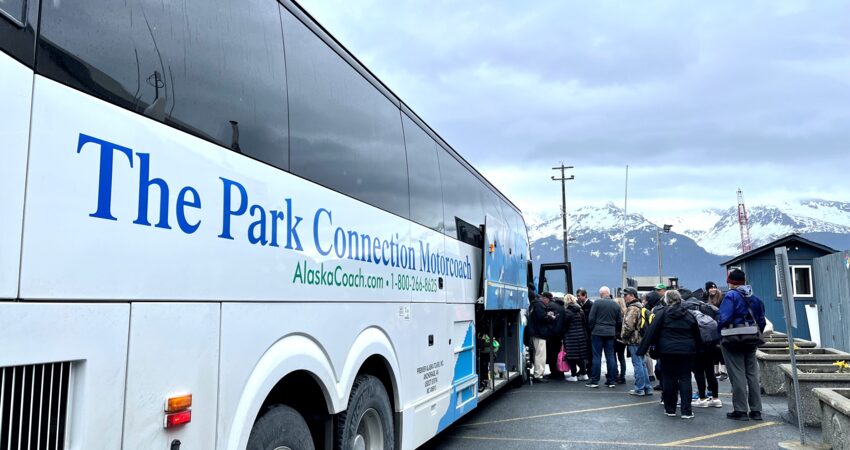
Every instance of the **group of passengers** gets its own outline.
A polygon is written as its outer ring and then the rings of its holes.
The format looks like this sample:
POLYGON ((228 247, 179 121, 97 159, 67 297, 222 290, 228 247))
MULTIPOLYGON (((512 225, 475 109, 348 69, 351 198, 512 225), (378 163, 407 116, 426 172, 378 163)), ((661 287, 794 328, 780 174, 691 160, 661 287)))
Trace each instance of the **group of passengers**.
POLYGON ((723 407, 719 396, 718 378, 725 381, 727 374, 732 387, 733 410, 726 417, 736 420, 761 420, 761 404, 758 368, 755 357, 756 346, 720 337, 739 333, 731 330, 747 330, 757 327, 761 334, 766 325, 763 303, 746 283, 744 271, 733 269, 727 276, 728 291, 723 292, 711 280, 700 290, 669 289, 662 284, 643 296, 631 287, 621 290, 622 297, 612 298, 610 289, 604 286, 599 289, 599 298, 590 300, 585 289, 578 289, 574 295, 568 293, 562 298, 547 292, 536 295, 533 285, 529 286, 530 303, 528 318, 528 330, 533 358, 532 381, 545 383, 551 380, 586 381, 589 388, 600 388, 603 352, 606 366, 604 385, 610 389, 626 383, 626 355, 630 356, 634 374, 634 387, 628 393, 635 396, 652 396, 654 390, 660 390, 666 415, 674 418, 678 407, 684 420, 694 418, 693 408, 723 407), (693 396, 692 377, 696 382, 698 395, 693 396))

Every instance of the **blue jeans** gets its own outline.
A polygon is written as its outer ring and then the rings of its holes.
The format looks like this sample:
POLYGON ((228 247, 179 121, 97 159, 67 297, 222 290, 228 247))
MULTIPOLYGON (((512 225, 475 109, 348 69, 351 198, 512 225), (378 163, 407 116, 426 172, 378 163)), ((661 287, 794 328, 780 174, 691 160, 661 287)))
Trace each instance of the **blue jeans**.
POLYGON ((590 382, 594 384, 598 384, 601 377, 601 356, 604 349, 607 367, 606 380, 606 384, 616 384, 617 368, 616 356, 614 352, 614 342, 615 338, 612 336, 599 336, 593 335, 591 338, 593 358, 592 371, 590 382))
POLYGON ((652 394, 653 390, 650 384, 644 357, 636 355, 640 344, 629 344, 628 346, 635 374, 635 386, 634 390, 638 393, 642 392, 648 394, 652 394))

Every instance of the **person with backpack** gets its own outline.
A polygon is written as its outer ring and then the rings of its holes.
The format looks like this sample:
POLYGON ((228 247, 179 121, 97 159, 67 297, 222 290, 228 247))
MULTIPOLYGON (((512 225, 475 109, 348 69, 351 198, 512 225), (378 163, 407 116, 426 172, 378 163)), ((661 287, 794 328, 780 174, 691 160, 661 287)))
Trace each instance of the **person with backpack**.
POLYGON ((628 287, 623 290, 623 298, 626 304, 626 311, 624 319, 620 339, 627 345, 630 354, 635 375, 635 384, 634 389, 629 391, 629 395, 642 396, 653 395, 653 390, 649 380, 644 359, 637 351, 641 341, 640 326, 646 311, 638 297, 638 293, 634 288, 628 287))
POLYGON ((697 321, 701 333, 702 344, 695 357, 693 374, 697 384, 698 399, 692 403, 694 407, 704 408, 711 407, 722 408, 722 403, 718 395, 718 382, 714 372, 714 364, 717 359, 720 338, 716 321, 718 309, 702 300, 704 297, 701 290, 697 290, 700 295, 694 295, 682 302, 683 307, 689 311, 697 321), (707 394, 707 388, 711 393, 711 398, 707 394))
POLYGON ((659 312, 653 320, 637 352, 641 356, 645 355, 651 345, 655 345, 661 364, 663 389, 662 394, 666 416, 676 417, 677 396, 681 402, 681 419, 693 419, 691 375, 694 357, 702 343, 698 322, 681 304, 681 295, 676 290, 670 290, 665 293, 667 306, 659 312))
POLYGON ((734 269, 726 276, 729 289, 719 307, 718 328, 721 334, 721 349, 732 387, 733 412, 727 413, 727 418, 734 420, 762 420, 759 374, 755 353, 763 331, 766 325, 763 302, 752 293, 752 288, 745 284, 746 278, 745 273, 739 269, 734 269))

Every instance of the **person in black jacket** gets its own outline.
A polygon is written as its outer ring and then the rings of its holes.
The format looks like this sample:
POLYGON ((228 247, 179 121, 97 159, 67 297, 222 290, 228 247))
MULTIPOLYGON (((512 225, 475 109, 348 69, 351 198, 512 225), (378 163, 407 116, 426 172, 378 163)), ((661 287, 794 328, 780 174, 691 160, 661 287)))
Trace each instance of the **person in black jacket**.
MULTIPOLYGON (((721 408, 722 404, 718 392, 718 382, 714 372, 714 364, 719 358, 719 340, 711 342, 703 342, 695 357, 693 374, 697 385, 699 399, 693 402, 693 406, 703 408, 712 407, 721 408), (711 392, 710 399, 707 391, 711 392)), ((697 311, 717 321, 718 309, 703 300, 705 297, 702 289, 694 292, 693 296, 683 301, 682 306, 689 311, 697 311)))
POLYGON ((667 307, 659 311, 646 333, 638 350, 638 355, 645 355, 651 345, 654 345, 661 361, 662 379, 662 394, 666 415, 675 418, 676 412, 677 396, 681 401, 681 418, 686 419, 693 419, 691 375, 695 355, 702 342, 698 325, 693 315, 681 305, 681 296, 677 291, 671 290, 665 293, 667 307))
MULTIPOLYGON (((590 313, 593 305, 593 301, 589 299, 587 291, 585 288, 580 288, 576 290, 577 304, 580 306, 584 316, 585 324, 589 324, 590 313)), ((589 326, 587 326, 587 351, 588 355, 592 355, 591 340, 591 332, 589 326)), ((592 370, 592 357, 588 357, 587 364, 587 369, 588 375, 592 370)))
POLYGON ((564 331, 563 341, 568 361, 571 371, 571 376, 565 379, 571 382, 588 380, 588 368, 587 361, 590 356, 587 331, 587 326, 584 315, 581 308, 577 303, 576 297, 568 293, 565 298, 564 331))
POLYGON ((549 334, 550 323, 554 316, 551 312, 549 306, 550 302, 549 298, 541 295, 534 298, 529 306, 528 323, 529 333, 531 337, 533 351, 533 374, 534 380, 539 382, 548 381, 543 378, 546 360, 546 338, 549 334))
POLYGON ((556 298, 550 293, 547 292, 541 295, 548 295, 550 299, 549 305, 549 309, 554 315, 554 319, 549 322, 549 330, 546 337, 546 361, 549 366, 550 370, 549 378, 560 381, 564 381, 564 373, 558 369, 558 355, 560 352, 563 340, 564 319, 565 311, 563 298, 556 298))

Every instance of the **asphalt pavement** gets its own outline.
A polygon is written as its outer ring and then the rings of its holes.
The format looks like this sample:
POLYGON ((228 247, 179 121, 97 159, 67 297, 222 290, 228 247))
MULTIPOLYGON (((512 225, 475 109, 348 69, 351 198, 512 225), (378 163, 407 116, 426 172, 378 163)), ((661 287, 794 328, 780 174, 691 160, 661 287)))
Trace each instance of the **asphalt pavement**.
MULTIPOLYGON (((627 384, 611 388, 588 388, 581 382, 552 381, 503 390, 488 399, 475 410, 426 444, 425 449, 568 449, 667 448, 758 449, 776 449, 779 442, 799 440, 798 426, 786 422, 781 415, 787 415, 786 397, 763 397, 763 421, 734 421, 726 418, 726 413, 732 411, 729 381, 719 383, 723 408, 694 408, 695 418, 686 420, 679 417, 667 417, 660 403, 660 390, 650 397, 635 397, 627 394, 634 382, 629 376, 627 384)), ((820 430, 807 428, 808 437, 820 440, 820 430)))

